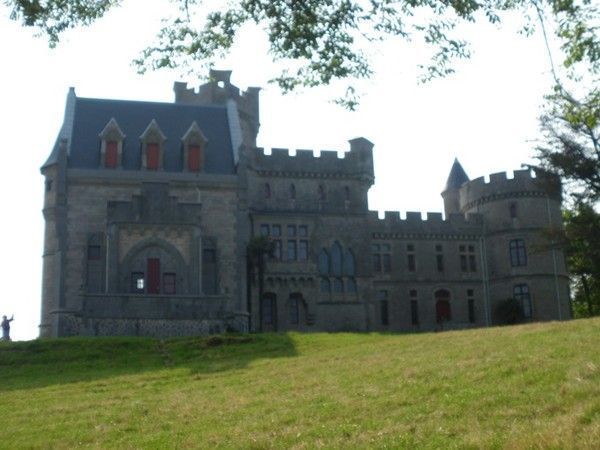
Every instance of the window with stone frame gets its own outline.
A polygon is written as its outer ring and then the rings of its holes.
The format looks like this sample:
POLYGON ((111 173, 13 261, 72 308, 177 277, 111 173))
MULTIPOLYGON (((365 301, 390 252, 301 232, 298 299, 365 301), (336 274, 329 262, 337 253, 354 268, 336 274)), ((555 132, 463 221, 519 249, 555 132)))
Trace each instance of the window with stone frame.
POLYGON ((86 254, 86 291, 90 293, 99 293, 104 292, 104 285, 106 265, 105 262, 105 237, 103 233, 93 233, 88 238, 86 254))
POLYGON ((123 142, 124 144, 125 135, 122 131, 114 118, 111 118, 99 135, 101 140, 100 157, 100 163, 102 168, 115 169, 121 167, 122 162, 123 142))
POLYGON ((477 270, 476 260, 475 245, 471 244, 460 244, 459 249, 460 267, 462 272, 476 272, 477 270))
POLYGON ((205 295, 214 295, 218 294, 217 273, 217 252, 213 242, 208 240, 203 242, 202 257, 202 290, 205 295))
POLYGON ((509 242, 510 261, 512 267, 525 266, 527 265, 527 254, 524 239, 514 239, 509 242))
POLYGON ((532 306, 531 297, 528 285, 524 283, 520 284, 513 285, 513 297, 519 304, 521 308, 522 312, 524 318, 532 318, 532 306))
POLYGON ((263 194, 265 199, 270 199, 271 197, 271 187, 269 183, 265 183, 263 187, 263 194))
POLYGON ((297 293, 292 293, 289 298, 288 307, 288 320, 289 324, 295 325, 299 325, 299 305, 301 301, 302 295, 297 293))
POLYGON ((341 245, 336 240, 329 250, 323 249, 319 252, 317 260, 317 268, 321 277, 320 286, 320 291, 324 293, 332 292, 338 294, 346 292, 354 294, 357 292, 357 288, 355 276, 355 265, 354 254, 350 248, 344 251, 341 245))
POLYGON ((380 273, 391 273, 391 245, 388 243, 378 243, 376 244, 372 244, 372 251, 373 271, 380 273))

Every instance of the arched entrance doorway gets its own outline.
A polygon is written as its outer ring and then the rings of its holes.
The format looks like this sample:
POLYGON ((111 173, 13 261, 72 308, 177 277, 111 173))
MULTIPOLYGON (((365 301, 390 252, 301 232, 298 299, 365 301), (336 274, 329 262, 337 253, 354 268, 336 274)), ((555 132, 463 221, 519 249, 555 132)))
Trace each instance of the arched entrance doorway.
POLYGON ((434 293, 436 308, 436 321, 438 324, 442 324, 451 320, 451 315, 450 292, 444 289, 440 289, 434 293))

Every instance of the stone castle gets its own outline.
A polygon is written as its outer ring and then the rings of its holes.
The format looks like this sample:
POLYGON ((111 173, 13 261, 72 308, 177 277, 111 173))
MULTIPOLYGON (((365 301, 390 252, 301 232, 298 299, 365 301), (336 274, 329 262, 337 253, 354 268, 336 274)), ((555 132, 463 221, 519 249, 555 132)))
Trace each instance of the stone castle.
POLYGON ((174 104, 78 98, 73 89, 68 92, 64 122, 54 148, 41 170, 45 179, 43 279, 40 336, 105 335, 176 336, 238 331, 409 331, 480 327, 499 323, 498 305, 510 297, 517 300, 527 321, 570 319, 568 277, 562 252, 548 246, 543 230, 561 226, 561 187, 557 179, 527 170, 515 171, 512 178, 501 172, 470 181, 460 164, 455 160, 442 195, 445 213, 407 213, 403 220, 397 212, 386 212, 384 219, 368 209, 367 193, 374 181, 372 143, 364 138, 353 139, 343 159, 335 152, 298 150, 293 157, 286 149, 273 149, 269 155, 255 145, 259 126, 259 88, 241 91, 230 83, 230 71, 211 71, 211 81, 196 91, 176 82, 174 104), (265 264, 263 283, 249 267, 246 248, 255 236, 267 236, 275 249, 265 264))

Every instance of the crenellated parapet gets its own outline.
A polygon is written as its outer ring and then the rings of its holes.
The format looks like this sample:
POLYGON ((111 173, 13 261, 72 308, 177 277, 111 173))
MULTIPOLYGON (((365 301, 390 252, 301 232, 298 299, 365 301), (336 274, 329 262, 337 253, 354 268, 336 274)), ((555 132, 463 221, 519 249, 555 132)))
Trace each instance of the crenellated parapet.
POLYGON ((298 149, 293 156, 288 149, 273 148, 270 154, 265 154, 264 148, 252 148, 248 150, 249 167, 264 176, 311 178, 351 178, 358 179, 372 183, 374 179, 372 148, 373 144, 365 138, 357 138, 350 141, 350 151, 345 153, 340 158, 337 151, 321 150, 318 157, 313 150, 298 149))
POLYGON ((219 105, 226 106, 231 109, 232 101, 237 111, 236 118, 230 116, 230 121, 239 120, 239 124, 230 124, 233 128, 240 126, 244 144, 252 146, 256 144, 256 137, 260 126, 259 113, 259 99, 260 87, 248 87, 246 91, 242 91, 230 82, 231 71, 217 70, 211 70, 209 74, 210 81, 200 86, 197 90, 188 87, 186 82, 174 82, 175 103, 197 105, 219 105))
POLYGON ((424 218, 421 212, 407 211, 403 219, 398 211, 386 211, 381 219, 377 211, 369 211, 369 226, 375 238, 394 239, 476 239, 482 234, 483 226, 483 217, 478 214, 470 214, 466 215, 460 214, 451 214, 445 220, 440 212, 426 212, 424 218))
POLYGON ((513 171, 513 177, 509 178, 507 172, 501 172, 490 174, 488 182, 484 177, 480 177, 464 184, 460 189, 460 208, 462 212, 466 212, 478 205, 494 201, 513 198, 517 199, 525 197, 545 197, 560 201, 561 195, 561 184, 559 178, 546 172, 526 169, 513 171))

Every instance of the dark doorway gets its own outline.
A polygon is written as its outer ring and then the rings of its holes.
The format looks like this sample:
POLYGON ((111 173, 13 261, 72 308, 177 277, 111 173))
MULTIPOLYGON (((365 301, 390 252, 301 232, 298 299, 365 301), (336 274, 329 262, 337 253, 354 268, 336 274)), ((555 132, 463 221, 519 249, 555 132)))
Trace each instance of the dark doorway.
POLYGON ((437 323, 442 323, 447 322, 451 320, 450 292, 446 290, 442 289, 435 292, 436 308, 436 319, 437 323))

